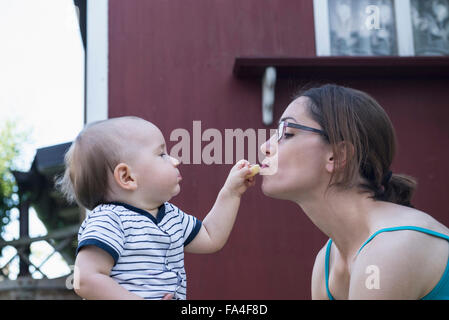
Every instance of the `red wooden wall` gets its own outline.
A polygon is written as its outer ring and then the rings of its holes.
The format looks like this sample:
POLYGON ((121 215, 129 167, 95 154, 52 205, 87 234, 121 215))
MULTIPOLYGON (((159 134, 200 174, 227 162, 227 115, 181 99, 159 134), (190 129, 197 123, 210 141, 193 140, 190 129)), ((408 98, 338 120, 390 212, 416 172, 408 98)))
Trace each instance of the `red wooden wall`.
MULTIPOLYGON (((192 121, 202 120, 202 130, 217 128, 224 134, 224 128, 265 128, 261 121, 261 100, 260 81, 238 80, 232 73, 235 56, 274 56, 315 57, 313 13, 312 1, 284 0, 125 0, 109 0, 109 117, 137 115, 153 122, 162 130, 170 149, 175 143, 169 141, 169 135, 175 128, 185 128, 192 134, 192 121)), ((222 251, 211 255, 186 255, 186 270, 188 274, 188 299, 309 299, 311 273, 315 255, 327 239, 295 204, 267 198, 260 192, 260 178, 257 185, 245 194, 236 224, 229 241, 222 251)), ((448 204, 449 178, 447 167, 449 127, 449 92, 447 84, 442 80, 349 80, 337 82, 371 93, 388 112, 396 128, 399 142, 399 152, 392 170, 416 176, 420 184, 413 203, 449 226, 448 204)), ((211 207, 230 169, 230 165, 190 165, 179 166, 183 177, 180 194, 171 201, 187 212, 203 219, 211 207)), ((281 80, 276 86, 275 121, 280 117, 295 88, 295 82, 281 80)))

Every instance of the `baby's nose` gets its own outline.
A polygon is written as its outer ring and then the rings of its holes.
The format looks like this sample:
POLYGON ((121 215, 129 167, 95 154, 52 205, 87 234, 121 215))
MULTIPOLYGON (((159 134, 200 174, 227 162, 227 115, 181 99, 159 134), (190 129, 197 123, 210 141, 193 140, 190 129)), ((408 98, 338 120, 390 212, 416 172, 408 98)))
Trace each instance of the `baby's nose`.
POLYGON ((171 158, 171 161, 175 168, 176 167, 180 164, 180 161, 177 159, 173 157, 169 157, 171 158))

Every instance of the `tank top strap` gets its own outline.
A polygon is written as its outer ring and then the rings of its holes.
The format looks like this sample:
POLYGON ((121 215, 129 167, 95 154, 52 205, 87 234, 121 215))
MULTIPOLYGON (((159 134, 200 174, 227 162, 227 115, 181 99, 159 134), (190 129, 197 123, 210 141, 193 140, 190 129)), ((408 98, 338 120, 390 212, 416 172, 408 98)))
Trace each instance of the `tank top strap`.
POLYGON ((372 240, 379 234, 384 232, 388 232, 404 230, 411 230, 421 232, 437 237, 444 239, 448 241, 449 241, 449 236, 448 236, 444 234, 420 227, 414 226, 398 226, 400 227, 396 227, 384 228, 379 230, 369 237, 362 245, 358 251, 357 254, 359 254, 362 249, 372 240))
POLYGON ((327 295, 329 299, 330 300, 334 300, 334 298, 330 292, 329 287, 329 269, 330 251, 332 243, 332 239, 329 239, 326 249, 325 260, 325 283, 327 295))

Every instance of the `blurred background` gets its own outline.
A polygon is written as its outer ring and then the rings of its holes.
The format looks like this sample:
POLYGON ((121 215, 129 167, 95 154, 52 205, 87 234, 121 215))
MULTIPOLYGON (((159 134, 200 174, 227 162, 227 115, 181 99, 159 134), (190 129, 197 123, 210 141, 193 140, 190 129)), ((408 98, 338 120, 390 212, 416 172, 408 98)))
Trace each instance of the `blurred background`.
MULTIPOLYGON (((54 189, 54 177, 63 172, 63 157, 71 142, 87 122, 127 115, 139 116, 157 124, 164 134, 169 149, 178 142, 169 138, 173 129, 182 128, 192 134, 193 121, 201 121, 202 131, 213 127, 223 134, 225 129, 266 130, 268 136, 297 89, 331 82, 365 91, 375 97, 388 113, 396 129, 399 147, 392 171, 417 177, 419 185, 412 204, 449 226, 449 175, 445 162, 448 157, 449 119, 449 0, 366 0, 170 0, 0 0, 0 176, 0 228, 0 299, 77 299, 71 286, 77 232, 85 213, 78 207, 67 204, 54 189)), ((260 179, 245 195, 230 240, 220 252, 210 255, 185 255, 189 299, 310 299, 310 281, 315 255, 328 239, 310 221, 296 204, 268 198, 261 194, 260 179)), ((191 161, 180 166, 183 177, 180 194, 170 201, 185 211, 202 219, 210 209, 232 166, 224 164, 195 164, 191 161)))

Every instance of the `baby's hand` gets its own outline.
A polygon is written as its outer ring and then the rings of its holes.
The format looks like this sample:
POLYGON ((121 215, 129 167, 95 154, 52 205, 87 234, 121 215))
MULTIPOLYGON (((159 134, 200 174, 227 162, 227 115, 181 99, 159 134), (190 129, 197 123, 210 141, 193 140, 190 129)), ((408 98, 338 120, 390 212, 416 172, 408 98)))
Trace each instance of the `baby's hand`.
POLYGON ((223 188, 227 190, 231 194, 235 195, 239 197, 247 190, 247 188, 255 185, 255 180, 254 175, 258 173, 252 172, 250 163, 246 160, 239 160, 234 166, 231 170, 225 183, 223 188))

